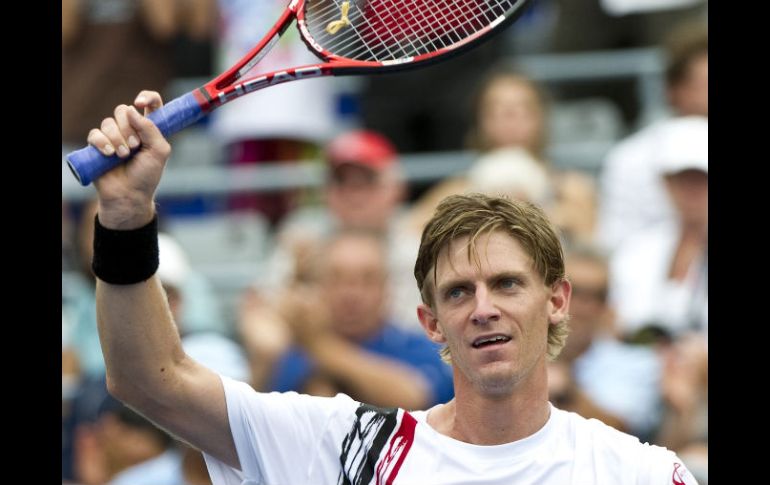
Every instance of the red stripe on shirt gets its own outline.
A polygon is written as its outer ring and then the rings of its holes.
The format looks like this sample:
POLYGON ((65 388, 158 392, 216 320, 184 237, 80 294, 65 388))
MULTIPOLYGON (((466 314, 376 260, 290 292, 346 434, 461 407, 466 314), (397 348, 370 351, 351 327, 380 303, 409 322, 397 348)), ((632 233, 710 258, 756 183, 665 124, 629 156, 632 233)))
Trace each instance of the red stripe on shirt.
POLYGON ((385 485, 392 485, 399 472, 404 460, 410 449, 414 439, 414 434, 417 421, 408 413, 404 411, 401 424, 395 434, 391 437, 388 450, 378 464, 376 469, 377 485, 382 485, 383 472, 389 474, 385 479, 385 485), (394 460, 396 461, 389 473, 387 472, 394 460))

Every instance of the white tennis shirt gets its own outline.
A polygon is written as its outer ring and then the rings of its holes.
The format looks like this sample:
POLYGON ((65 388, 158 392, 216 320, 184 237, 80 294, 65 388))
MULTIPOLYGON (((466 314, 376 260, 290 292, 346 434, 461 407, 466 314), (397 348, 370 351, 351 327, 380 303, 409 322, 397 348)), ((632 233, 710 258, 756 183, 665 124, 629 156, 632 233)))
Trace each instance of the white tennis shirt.
POLYGON ((636 438, 595 421, 551 407, 551 415, 545 426, 532 435, 516 442, 493 446, 478 446, 459 441, 436 432, 426 421, 427 411, 407 412, 401 409, 382 409, 360 404, 342 393, 331 399, 292 393, 258 393, 246 384, 223 377, 230 424, 242 470, 236 470, 208 455, 204 454, 214 485, 345 485, 349 484, 404 485, 602 485, 696 485, 696 481, 673 452, 660 447, 640 443, 636 438))

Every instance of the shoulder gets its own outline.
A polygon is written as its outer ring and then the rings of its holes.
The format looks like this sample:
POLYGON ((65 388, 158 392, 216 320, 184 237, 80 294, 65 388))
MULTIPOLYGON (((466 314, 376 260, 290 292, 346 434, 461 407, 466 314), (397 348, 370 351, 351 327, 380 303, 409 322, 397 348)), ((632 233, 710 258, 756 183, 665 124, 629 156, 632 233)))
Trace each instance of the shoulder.
POLYGON ((294 424, 303 423, 309 425, 322 421, 335 414, 353 413, 360 404, 345 394, 338 394, 334 397, 321 397, 298 393, 293 391, 287 392, 258 392, 247 383, 238 381, 222 376, 222 381, 225 391, 228 409, 232 426, 234 417, 241 416, 245 424, 252 424, 259 421, 275 425, 282 419, 291 420, 294 424))
POLYGON ((651 456, 660 455, 671 452, 661 447, 647 443, 642 443, 637 437, 618 430, 596 419, 588 419, 573 413, 569 413, 570 417, 576 428, 576 433, 580 433, 590 437, 596 449, 611 454, 617 454, 619 459, 634 458, 634 455, 640 453, 651 456))
POLYGON ((642 442, 636 437, 613 428, 596 419, 586 419, 574 413, 558 411, 566 414, 574 434, 574 443, 591 449, 590 458, 595 466, 615 473, 620 472, 624 474, 636 475, 638 484, 698 485, 696 481, 675 453, 663 447, 642 442))

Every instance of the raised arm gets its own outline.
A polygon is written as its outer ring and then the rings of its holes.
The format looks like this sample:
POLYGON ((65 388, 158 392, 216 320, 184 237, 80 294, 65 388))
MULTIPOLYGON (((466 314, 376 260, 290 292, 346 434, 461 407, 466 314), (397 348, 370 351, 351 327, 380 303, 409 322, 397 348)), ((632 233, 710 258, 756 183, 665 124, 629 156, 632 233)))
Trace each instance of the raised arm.
MULTIPOLYGON (((113 395, 177 437, 235 467, 240 467, 229 425, 223 386, 217 375, 189 358, 183 351, 177 329, 172 319, 164 292, 156 275, 144 281, 131 284, 113 284, 97 279, 96 296, 99 334, 106 364, 108 388, 113 395)), ((126 158, 129 148, 141 147, 130 161, 118 166, 94 182, 98 193, 98 223, 115 237, 124 237, 108 231, 133 231, 145 226, 155 218, 154 195, 171 148, 153 123, 139 113, 135 108, 144 109, 145 115, 162 104, 159 93, 144 91, 135 100, 135 107, 123 105, 117 107, 112 118, 105 119, 100 128, 90 131, 88 142, 107 155, 117 152, 119 156, 126 158)))

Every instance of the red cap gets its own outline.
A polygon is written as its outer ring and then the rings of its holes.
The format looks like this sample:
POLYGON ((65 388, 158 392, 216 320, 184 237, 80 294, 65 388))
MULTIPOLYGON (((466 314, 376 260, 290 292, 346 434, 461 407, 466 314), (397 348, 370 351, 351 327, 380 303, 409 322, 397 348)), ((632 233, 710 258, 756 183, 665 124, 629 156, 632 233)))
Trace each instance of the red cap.
POLYGON ((360 165, 377 171, 387 168, 397 161, 397 153, 392 143, 380 134, 370 131, 359 130, 345 133, 337 137, 328 144, 326 150, 326 159, 330 166, 335 167, 346 164, 360 165))

